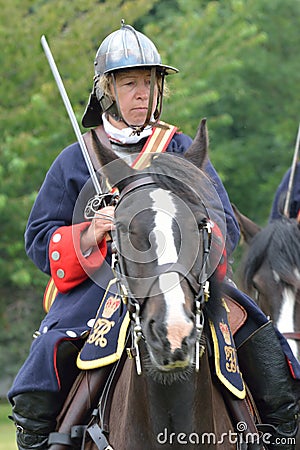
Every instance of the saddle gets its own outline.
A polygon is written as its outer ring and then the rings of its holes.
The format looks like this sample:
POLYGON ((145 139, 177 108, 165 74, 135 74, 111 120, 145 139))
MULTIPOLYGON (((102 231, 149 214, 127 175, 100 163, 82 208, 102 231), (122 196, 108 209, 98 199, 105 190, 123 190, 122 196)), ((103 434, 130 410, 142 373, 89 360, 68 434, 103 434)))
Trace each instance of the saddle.
POLYGON ((229 310, 228 313, 229 322, 232 334, 234 335, 243 325, 245 322, 247 318, 247 313, 245 309, 238 303, 232 298, 227 295, 223 295, 224 299, 227 305, 229 310))

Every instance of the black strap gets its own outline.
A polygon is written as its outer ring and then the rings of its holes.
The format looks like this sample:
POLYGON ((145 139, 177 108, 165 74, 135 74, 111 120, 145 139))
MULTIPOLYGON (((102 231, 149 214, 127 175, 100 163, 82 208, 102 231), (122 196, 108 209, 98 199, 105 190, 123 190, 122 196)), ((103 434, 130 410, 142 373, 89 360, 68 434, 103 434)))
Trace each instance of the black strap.
POLYGON ((95 423, 86 429, 92 439, 96 445, 98 450, 113 450, 113 449, 109 444, 102 430, 97 423, 95 423))
POLYGON ((48 443, 49 446, 54 444, 58 444, 70 447, 73 447, 74 442, 72 442, 72 440, 69 434, 57 432, 53 432, 49 434, 48 443))
POLYGON ((82 439, 82 438, 84 435, 87 428, 87 425, 74 425, 76 426, 72 426, 71 431, 71 439, 82 439))
POLYGON ((70 447, 74 447, 74 440, 77 440, 82 439, 85 434, 87 427, 86 425, 76 425, 71 428, 71 434, 64 433, 58 432, 54 432, 50 433, 48 440, 48 445, 58 444, 70 447))

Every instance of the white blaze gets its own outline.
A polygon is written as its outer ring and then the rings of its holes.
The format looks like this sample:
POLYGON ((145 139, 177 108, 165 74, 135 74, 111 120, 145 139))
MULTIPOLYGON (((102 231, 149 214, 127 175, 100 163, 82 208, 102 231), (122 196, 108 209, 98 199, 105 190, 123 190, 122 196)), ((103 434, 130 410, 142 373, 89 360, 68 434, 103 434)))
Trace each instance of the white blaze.
POLYGON ((176 214, 176 207, 170 194, 166 191, 161 189, 157 189, 150 194, 150 196, 154 202, 153 208, 156 212, 155 219, 155 226, 152 232, 154 236, 157 249, 158 265, 162 265, 166 263, 172 263, 176 262, 178 258, 173 233, 169 232, 172 228, 173 219, 176 214))
MULTIPOLYGON (((282 303, 279 315, 276 326, 281 333, 290 332, 295 332, 294 321, 294 312, 296 300, 296 294, 294 290, 289 287, 284 287, 282 295, 282 303)), ((300 355, 298 353, 296 341, 289 339, 288 341, 291 348, 295 356, 299 359, 300 355)))
MULTIPOLYGON (((184 310, 185 296, 180 284, 180 275, 176 272, 162 274, 159 278, 159 284, 160 290, 164 296, 166 304, 166 324, 168 336, 172 351, 181 346, 182 338, 189 335, 192 329, 192 322, 189 321, 184 310)), ((169 192, 161 189, 156 189, 150 195, 154 203, 153 208, 156 212, 155 219, 155 226, 152 232, 157 248, 157 255, 158 265, 177 262, 178 258, 175 242, 174 235, 171 231, 174 218, 176 218, 176 206, 169 192)))

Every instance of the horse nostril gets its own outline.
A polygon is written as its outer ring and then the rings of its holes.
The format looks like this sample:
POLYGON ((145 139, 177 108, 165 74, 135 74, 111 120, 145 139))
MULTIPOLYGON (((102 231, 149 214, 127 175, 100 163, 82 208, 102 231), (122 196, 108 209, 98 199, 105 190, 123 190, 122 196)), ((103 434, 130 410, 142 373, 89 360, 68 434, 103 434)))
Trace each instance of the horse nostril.
POLYGON ((185 358, 186 352, 179 348, 176 348, 174 352, 172 357, 173 361, 181 361, 185 360, 185 358))

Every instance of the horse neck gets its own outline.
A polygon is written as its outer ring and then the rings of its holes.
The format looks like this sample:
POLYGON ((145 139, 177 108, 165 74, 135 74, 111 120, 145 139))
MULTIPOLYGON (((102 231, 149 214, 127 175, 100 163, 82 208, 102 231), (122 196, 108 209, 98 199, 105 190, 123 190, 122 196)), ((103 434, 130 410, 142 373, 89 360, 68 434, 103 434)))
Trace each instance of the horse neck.
MULTIPOLYGON (((122 407, 124 414, 129 424, 136 423, 141 418, 143 423, 139 424, 139 429, 146 425, 145 433, 149 432, 149 424, 151 424, 151 434, 157 435, 165 428, 174 432, 191 432, 194 425, 194 416, 195 390, 198 387, 195 379, 195 374, 191 374, 191 378, 184 382, 177 382, 167 385, 156 382, 143 371, 142 375, 137 375, 135 365, 132 360, 128 360, 125 364, 121 377, 118 383, 117 387, 125 401, 122 407)), ((116 391, 115 395, 119 396, 116 391)))
POLYGON ((179 382, 174 382, 170 385, 165 385, 156 382, 149 378, 146 379, 149 396, 149 413, 155 434, 161 433, 164 430, 168 430, 168 432, 181 433, 179 432, 189 433, 193 430, 195 423, 194 411, 195 391, 195 374, 192 374, 188 380, 179 382))
MULTIPOLYGON (((202 433, 213 432, 218 436, 223 432, 227 432, 232 425, 219 390, 212 381, 207 355, 201 360, 201 368, 199 373, 193 372, 188 380, 167 385, 157 383, 145 374, 137 375, 134 362, 130 360, 126 361, 120 378, 117 384, 112 405, 110 420, 110 443, 112 447, 121 450, 125 449, 138 450, 145 447, 149 450, 173 450, 176 446, 176 438, 181 433, 197 433, 200 437, 202 433)), ((183 447, 187 450, 198 448, 200 446, 188 443, 183 447)), ((207 449, 220 450, 223 445, 214 444, 213 448, 207 445, 207 449)))

